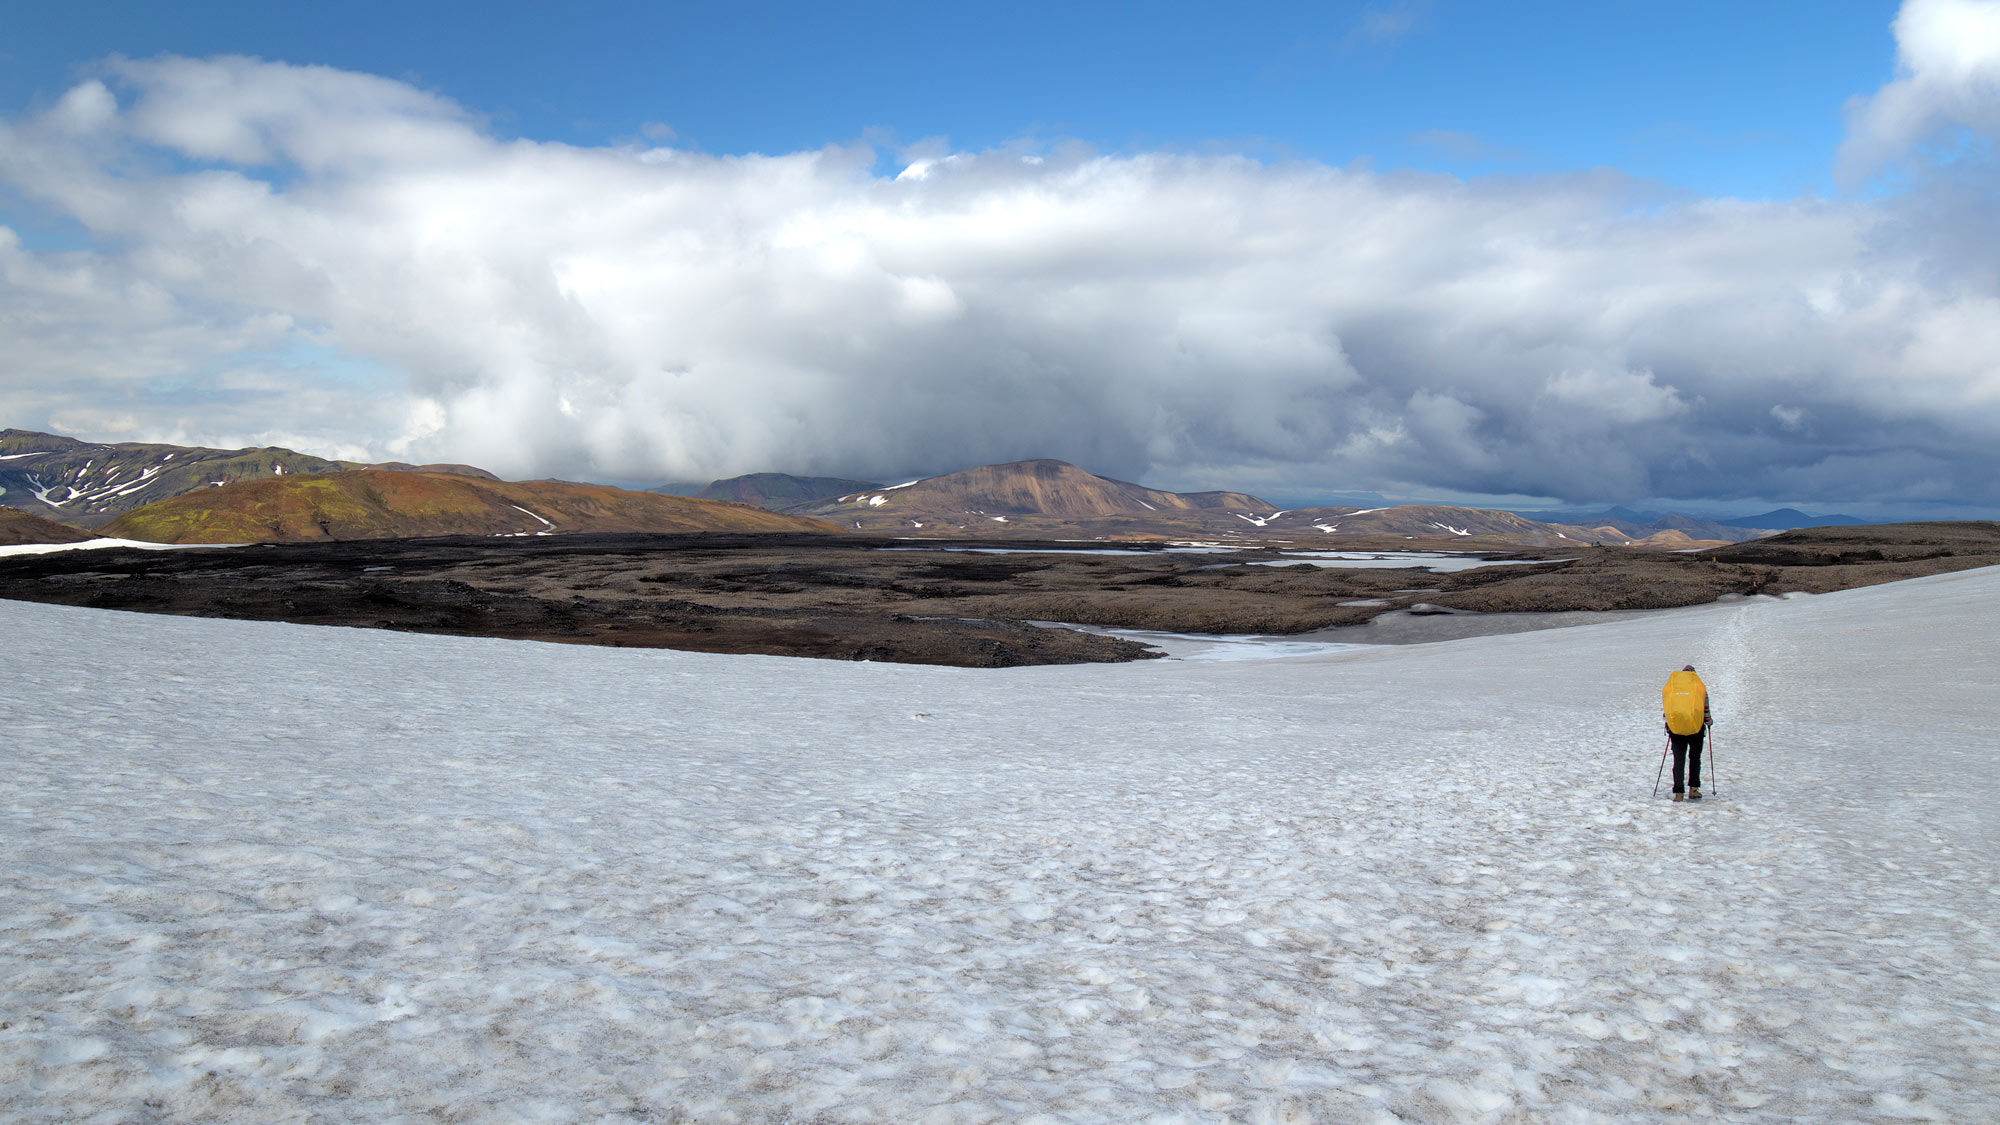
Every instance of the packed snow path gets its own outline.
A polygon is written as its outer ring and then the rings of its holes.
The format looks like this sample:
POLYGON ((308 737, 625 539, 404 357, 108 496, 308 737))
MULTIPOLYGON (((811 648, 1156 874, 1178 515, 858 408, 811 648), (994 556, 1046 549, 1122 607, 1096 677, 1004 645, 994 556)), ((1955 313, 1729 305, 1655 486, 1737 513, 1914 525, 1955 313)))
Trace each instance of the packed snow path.
POLYGON ((590 648, 134 615, 0 601, 0 1117, 17 1121, 1322 1121, 1985 1121, 2000 1109, 2000 909, 1994 740, 2000 571, 1979 571, 1811 598, 1715 605, 1650 620, 1287 660, 978 671, 590 648), (1695 805, 1649 798, 1661 749, 1658 685, 1684 662, 1697 663, 1717 697, 1718 798, 1695 805))

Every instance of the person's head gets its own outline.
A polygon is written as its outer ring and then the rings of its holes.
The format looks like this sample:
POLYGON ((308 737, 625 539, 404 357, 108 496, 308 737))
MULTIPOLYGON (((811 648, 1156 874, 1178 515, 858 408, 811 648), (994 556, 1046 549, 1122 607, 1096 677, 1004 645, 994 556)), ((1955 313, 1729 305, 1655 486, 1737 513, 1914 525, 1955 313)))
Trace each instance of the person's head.
POLYGON ((1694 665, 1688 664, 1683 667, 1682 671, 1693 672, 1696 670, 1694 665))

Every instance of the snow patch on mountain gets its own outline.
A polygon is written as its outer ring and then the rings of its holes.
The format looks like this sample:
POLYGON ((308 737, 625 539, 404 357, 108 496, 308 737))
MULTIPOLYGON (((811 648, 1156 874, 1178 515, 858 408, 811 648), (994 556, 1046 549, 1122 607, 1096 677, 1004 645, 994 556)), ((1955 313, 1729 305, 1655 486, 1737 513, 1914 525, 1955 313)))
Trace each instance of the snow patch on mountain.
POLYGON ((509 506, 538 521, 543 525, 543 529, 533 533, 539 535, 551 533, 556 529, 556 525, 551 521, 540 515, 523 507, 509 504, 509 506))

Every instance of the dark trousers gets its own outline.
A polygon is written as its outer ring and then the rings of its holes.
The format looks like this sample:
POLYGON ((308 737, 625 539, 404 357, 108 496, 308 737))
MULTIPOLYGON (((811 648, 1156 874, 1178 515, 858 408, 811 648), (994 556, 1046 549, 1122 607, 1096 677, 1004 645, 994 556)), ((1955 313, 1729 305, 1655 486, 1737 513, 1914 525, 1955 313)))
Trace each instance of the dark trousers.
POLYGON ((1689 736, 1669 732, 1673 755, 1672 781, 1674 793, 1683 793, 1683 779, 1685 775, 1688 787, 1700 789, 1700 768, 1706 728, 1689 736))

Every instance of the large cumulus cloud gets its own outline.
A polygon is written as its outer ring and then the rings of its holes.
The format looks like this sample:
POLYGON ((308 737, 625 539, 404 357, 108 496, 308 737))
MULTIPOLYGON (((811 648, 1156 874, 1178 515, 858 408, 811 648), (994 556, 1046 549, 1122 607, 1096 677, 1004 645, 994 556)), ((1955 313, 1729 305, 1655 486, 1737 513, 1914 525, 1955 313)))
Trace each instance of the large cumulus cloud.
MULTIPOLYGON (((87 230, 87 249, 39 248, 0 233, 7 360, 0 395, 7 424, 68 421, 91 436, 271 439, 353 455, 474 461, 506 474, 639 479, 700 478, 767 469, 880 478, 1039 455, 1165 485, 1529 494, 1581 501, 1663 497, 2000 504, 1990 451, 2000 436, 2000 296, 1989 259, 1964 250, 1992 237, 1991 196, 1944 177, 1889 199, 1773 202, 1687 199, 1613 173, 1480 181, 1221 157, 1044 149, 936 155, 884 176, 866 146, 749 157, 499 140, 451 101, 380 77, 237 58, 115 61, 53 105, 0 126, 0 183, 87 230)), ((1905 88, 1931 90, 1927 57, 1905 46, 1905 76, 1854 111, 1867 161, 1917 143, 1905 88)), ((1969 78, 1957 101, 1925 93, 1922 113, 1984 127, 1992 91, 1969 78)))
POLYGON ((1906 0, 1895 21, 1898 75, 1873 96, 1855 99, 1849 106, 1850 134, 1840 153, 1840 172, 1851 183, 1861 181, 1926 146, 1941 146, 1948 154, 1970 135, 1989 142, 2000 133, 2000 5, 1988 0, 1906 0))

